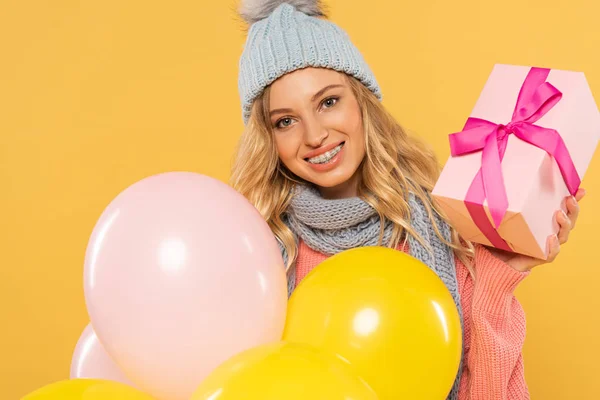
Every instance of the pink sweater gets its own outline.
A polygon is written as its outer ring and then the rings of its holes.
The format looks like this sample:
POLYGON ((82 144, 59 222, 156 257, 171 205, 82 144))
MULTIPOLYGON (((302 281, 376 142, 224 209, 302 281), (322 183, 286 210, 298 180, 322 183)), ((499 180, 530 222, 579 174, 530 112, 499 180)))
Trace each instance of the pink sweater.
MULTIPOLYGON (((475 281, 463 263, 456 259, 456 269, 464 322, 464 364, 459 393, 459 400, 495 400, 530 399, 529 392, 525 381, 522 351, 526 331, 525 313, 513 293, 516 287, 529 273, 520 273, 495 257, 482 246, 477 246, 474 266, 477 276, 475 281)), ((296 266, 296 285, 317 265, 328 257, 313 250, 300 241, 296 266)))

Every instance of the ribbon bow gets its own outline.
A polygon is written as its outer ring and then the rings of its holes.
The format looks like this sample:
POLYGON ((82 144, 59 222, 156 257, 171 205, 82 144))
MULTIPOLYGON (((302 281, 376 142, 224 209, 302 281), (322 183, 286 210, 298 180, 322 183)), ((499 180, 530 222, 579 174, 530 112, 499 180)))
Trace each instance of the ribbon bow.
POLYGON ((556 130, 535 125, 534 124, 559 102, 563 94, 546 80, 550 70, 541 68, 531 68, 520 90, 511 121, 505 125, 477 118, 469 118, 462 131, 450 135, 450 145, 452 157, 482 150, 481 168, 472 183, 465 200, 468 209, 475 223, 495 247, 511 251, 510 248, 499 235, 496 230, 500 225, 508 209, 508 201, 502 173, 501 163, 506 150, 508 135, 513 134, 520 139, 544 150, 556 160, 568 190, 573 196, 580 186, 580 179, 568 150, 561 136, 556 130), (493 227, 483 209, 483 202, 486 198, 494 225, 493 227))

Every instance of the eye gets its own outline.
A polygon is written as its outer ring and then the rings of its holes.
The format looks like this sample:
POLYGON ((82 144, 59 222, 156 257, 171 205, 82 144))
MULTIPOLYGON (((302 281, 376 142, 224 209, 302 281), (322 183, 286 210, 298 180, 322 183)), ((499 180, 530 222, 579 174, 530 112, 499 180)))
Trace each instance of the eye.
POLYGON ((281 129, 286 128, 292 125, 293 123, 293 119, 288 117, 286 117, 277 121, 275 125, 276 128, 281 129))
POLYGON ((330 108, 334 106, 337 103, 338 99, 337 97, 332 97, 325 99, 322 103, 322 107, 326 108, 330 108))

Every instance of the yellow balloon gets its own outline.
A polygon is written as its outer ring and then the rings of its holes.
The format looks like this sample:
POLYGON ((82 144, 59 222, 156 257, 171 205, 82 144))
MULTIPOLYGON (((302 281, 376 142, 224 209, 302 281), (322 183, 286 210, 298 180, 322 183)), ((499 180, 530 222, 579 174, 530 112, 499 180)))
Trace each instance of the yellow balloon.
POLYGON ((92 379, 73 379, 56 382, 43 387, 25 396, 20 400, 154 400, 154 398, 135 389, 127 385, 120 383, 106 380, 92 379))
POLYGON ((242 399, 277 400, 379 400, 371 388, 356 374, 347 362, 334 355, 305 344, 279 342, 256 347, 236 355, 214 370, 202 383, 193 395, 191 400, 238 400, 242 399))
POLYGON ((393 249, 381 247, 362 247, 336 254, 315 267, 303 280, 290 298, 284 337, 286 341, 307 343, 340 355, 351 363, 361 377, 365 379, 382 400, 413 399, 428 400, 443 400, 450 391, 459 368, 462 350, 462 333, 459 315, 451 294, 436 274, 424 264, 409 255, 393 249))

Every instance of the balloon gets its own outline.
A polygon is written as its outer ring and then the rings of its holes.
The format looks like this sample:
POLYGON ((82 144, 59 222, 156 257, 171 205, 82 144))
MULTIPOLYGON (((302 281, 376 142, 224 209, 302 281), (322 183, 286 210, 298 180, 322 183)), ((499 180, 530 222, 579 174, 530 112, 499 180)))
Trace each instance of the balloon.
POLYGON ((74 379, 79 378, 87 378, 108 380, 118 382, 134 386, 107 353, 97 337, 91 324, 88 324, 81 335, 77 343, 72 359, 70 371, 70 378, 74 379))
POLYGON ((290 298, 284 340, 307 343, 338 354, 350 362, 375 391, 382 400, 401 399, 444 399, 450 391, 459 368, 462 350, 462 333, 459 315, 451 294, 435 273, 424 264, 407 254, 385 247, 361 247, 337 254, 327 259, 311 271, 298 286, 290 298))
POLYGON ((76 379, 61 381, 45 386, 23 397, 21 400, 154 400, 152 397, 129 386, 121 383, 104 380, 92 379, 76 379))
POLYGON ((84 293, 92 324, 105 349, 138 388, 158 398, 171 400, 188 399, 198 384, 217 366, 235 354, 261 344, 280 340, 285 322, 287 295, 285 270, 278 245, 269 227, 258 212, 242 195, 218 180, 195 173, 173 172, 152 176, 134 184, 117 196, 104 211, 94 229, 86 251, 84 274, 84 293))
POLYGON ((257 347, 238 354, 220 366, 201 384, 190 400, 232 400, 249 399, 272 400, 377 400, 377 396, 364 380, 357 376, 349 364, 333 354, 327 353, 305 344, 278 342, 257 347))

